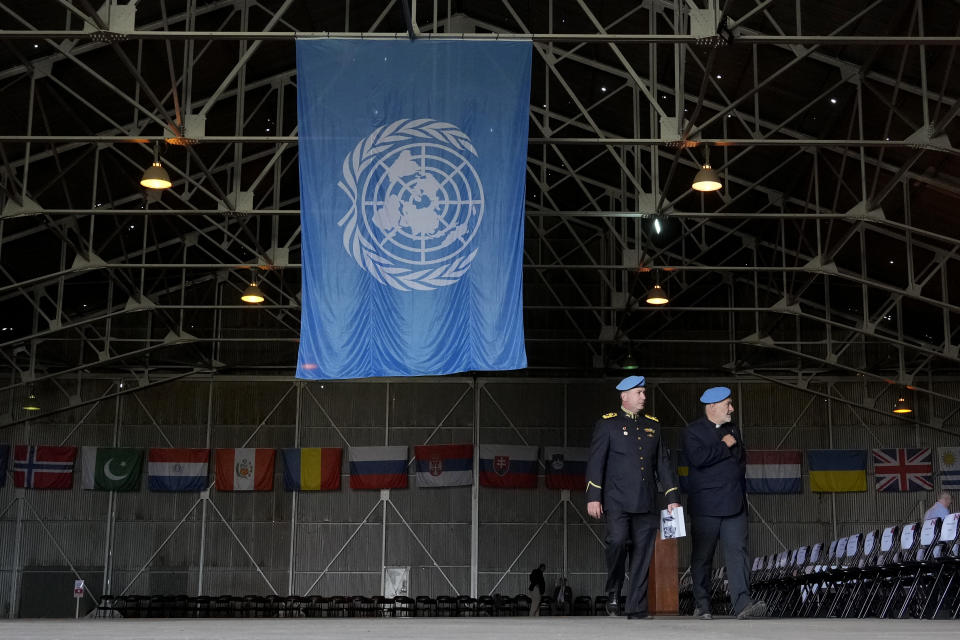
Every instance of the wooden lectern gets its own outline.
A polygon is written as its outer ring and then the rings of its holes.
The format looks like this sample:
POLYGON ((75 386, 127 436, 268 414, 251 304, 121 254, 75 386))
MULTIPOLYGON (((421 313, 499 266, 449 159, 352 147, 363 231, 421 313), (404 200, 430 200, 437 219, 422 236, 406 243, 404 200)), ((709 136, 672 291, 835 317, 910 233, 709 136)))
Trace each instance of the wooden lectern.
POLYGON ((654 552, 649 571, 648 596, 649 611, 651 615, 677 615, 679 611, 678 540, 676 539, 661 540, 658 531, 654 552))

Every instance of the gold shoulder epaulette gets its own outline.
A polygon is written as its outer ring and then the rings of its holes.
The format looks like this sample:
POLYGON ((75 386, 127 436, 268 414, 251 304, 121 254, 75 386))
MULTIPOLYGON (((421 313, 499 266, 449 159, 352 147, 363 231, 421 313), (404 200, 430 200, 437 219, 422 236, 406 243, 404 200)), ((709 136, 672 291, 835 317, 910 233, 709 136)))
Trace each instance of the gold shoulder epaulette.
POLYGON ((609 413, 603 414, 602 418, 605 419, 611 418, 616 416, 617 414, 616 412, 613 412, 609 413))
POLYGON ((656 422, 659 422, 658 418, 657 418, 654 416, 648 414, 644 414, 646 418, 647 418, 656 422))

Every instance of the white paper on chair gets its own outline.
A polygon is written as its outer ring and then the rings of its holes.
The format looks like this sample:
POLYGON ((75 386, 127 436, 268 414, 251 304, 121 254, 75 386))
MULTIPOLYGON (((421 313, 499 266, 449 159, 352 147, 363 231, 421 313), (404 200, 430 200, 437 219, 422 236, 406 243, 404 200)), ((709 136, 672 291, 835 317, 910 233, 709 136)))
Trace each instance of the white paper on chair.
POLYGON ((685 537, 686 533, 683 508, 678 506, 671 513, 667 510, 661 510, 660 524, 661 540, 671 539, 685 537))

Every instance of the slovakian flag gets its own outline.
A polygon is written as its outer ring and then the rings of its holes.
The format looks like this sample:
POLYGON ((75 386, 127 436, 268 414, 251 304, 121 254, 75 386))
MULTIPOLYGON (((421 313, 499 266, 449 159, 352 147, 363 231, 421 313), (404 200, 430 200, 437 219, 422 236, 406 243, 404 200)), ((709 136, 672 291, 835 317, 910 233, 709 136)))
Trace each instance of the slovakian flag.
POLYGON ((73 474, 77 448, 69 446, 16 445, 14 449, 14 486, 18 488, 51 489, 71 489, 73 484, 73 474))
POLYGON ((276 450, 267 448, 227 448, 216 450, 215 473, 215 486, 218 491, 271 491, 273 487, 274 466, 276 450))
POLYGON ((446 445, 423 445, 415 447, 415 452, 418 487, 468 486, 473 484, 473 444, 448 444, 446 445))
POLYGON ((371 447, 349 447, 350 489, 395 489, 408 487, 408 446, 373 446, 371 447))
POLYGON ((564 489, 580 491, 584 491, 586 487, 585 473, 587 460, 589 456, 589 448, 579 447, 544 447, 545 476, 546 486, 550 489, 564 489))
POLYGON ((113 448, 84 446, 81 450, 81 480, 82 488, 86 490, 139 491, 143 462, 143 450, 135 448, 113 448))
POLYGON ((342 448, 286 448, 281 450, 284 466, 284 488, 288 491, 303 491, 336 490, 340 489, 342 448))
POLYGON ((479 482, 480 486, 503 488, 537 488, 537 474, 539 469, 538 448, 534 446, 524 446, 481 444, 479 450, 479 482))
POLYGON ((4 486, 6 478, 10 448, 9 444, 0 444, 0 487, 4 486))
POLYGON ((875 487, 877 492, 931 491, 933 487, 932 476, 933 472, 932 453, 932 448, 895 448, 891 449, 873 449, 875 487))
POLYGON ((746 462, 746 489, 748 493, 761 494, 796 493, 802 493, 802 450, 748 450, 746 462))
POLYGON ((302 304, 297 378, 313 379, 438 375, 457 372, 523 369, 526 365, 522 310, 524 219, 532 53, 531 42, 475 42, 456 40, 419 40, 296 39, 300 199, 302 239, 302 304))
POLYGON ((179 492, 204 491, 207 487, 210 451, 206 449, 194 448, 151 448, 148 452, 148 486, 150 491, 179 492))

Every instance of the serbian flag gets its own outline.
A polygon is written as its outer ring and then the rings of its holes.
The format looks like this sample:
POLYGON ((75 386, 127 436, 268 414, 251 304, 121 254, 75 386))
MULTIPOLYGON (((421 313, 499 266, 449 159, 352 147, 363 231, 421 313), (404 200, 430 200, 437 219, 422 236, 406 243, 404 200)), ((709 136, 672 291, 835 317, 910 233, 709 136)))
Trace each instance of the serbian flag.
POLYGON ((546 472, 546 487, 552 489, 564 489, 580 491, 584 491, 586 487, 585 470, 590 448, 566 447, 544 447, 544 460, 546 472))
POLYGON ((263 448, 229 448, 216 450, 216 465, 215 469, 216 489, 220 491, 271 491, 273 487, 273 480, 275 456, 275 450, 263 448))
POLYGON ((537 488, 538 456, 538 448, 533 446, 493 445, 481 444, 479 452, 479 482, 481 486, 503 488, 537 488))
POLYGON ((287 491, 339 490, 340 486, 342 448, 286 448, 281 450, 284 463, 284 486, 287 491))
POLYGON ((50 446, 16 445, 14 451, 14 486, 18 488, 51 489, 71 489, 73 484, 73 472, 77 448, 69 446, 50 446))
POLYGON ((415 447, 415 452, 418 487, 465 486, 473 485, 473 444, 449 444, 447 445, 423 445, 415 447))
POLYGON ((148 453, 148 486, 151 491, 180 492, 202 491, 207 488, 209 461, 210 453, 209 449, 191 448, 151 448, 148 453))
POLYGON ((381 447, 350 447, 349 452, 350 478, 350 489, 391 489, 408 487, 408 446, 383 446, 381 447))
POLYGON ((746 462, 746 489, 748 493, 760 494, 781 493, 802 493, 801 473, 802 451, 798 450, 748 450, 746 462))

